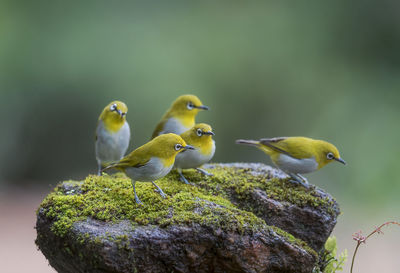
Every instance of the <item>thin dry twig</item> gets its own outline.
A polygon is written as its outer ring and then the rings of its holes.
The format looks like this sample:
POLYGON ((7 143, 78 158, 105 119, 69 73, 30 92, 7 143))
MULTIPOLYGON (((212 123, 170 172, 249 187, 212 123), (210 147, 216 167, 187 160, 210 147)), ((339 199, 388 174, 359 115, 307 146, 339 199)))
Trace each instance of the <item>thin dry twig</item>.
POLYGON ((352 260, 350 273, 353 273, 353 267, 355 258, 359 247, 362 243, 366 243, 367 239, 376 233, 379 234, 383 234, 382 228, 389 225, 396 225, 400 226, 400 222, 390 221, 385 223, 375 228, 371 233, 366 236, 365 237, 362 233, 362 231, 359 231, 354 234, 353 235, 353 241, 354 239, 357 243, 355 250, 353 254, 352 260))

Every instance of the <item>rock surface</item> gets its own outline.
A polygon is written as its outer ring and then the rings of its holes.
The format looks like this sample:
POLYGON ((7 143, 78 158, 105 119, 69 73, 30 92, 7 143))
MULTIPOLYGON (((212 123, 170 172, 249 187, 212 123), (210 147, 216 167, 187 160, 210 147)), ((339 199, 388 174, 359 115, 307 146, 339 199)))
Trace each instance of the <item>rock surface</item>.
MULTIPOLYGON (((304 241, 316 251, 321 250, 336 224, 337 217, 340 211, 337 203, 330 195, 315 187, 309 193, 318 198, 314 202, 314 204, 306 203, 300 204, 297 199, 294 203, 285 198, 277 200, 276 195, 257 187, 250 191, 246 198, 241 199, 235 191, 231 191, 230 200, 239 207, 251 211, 264 220, 269 225, 278 227, 304 241), (327 201, 321 203, 320 200, 327 201)), ((256 181, 259 176, 271 178, 274 177, 284 179, 286 175, 280 171, 264 164, 246 163, 231 163, 229 164, 219 164, 220 166, 250 170, 256 181)), ((294 188, 299 191, 298 186, 293 185, 289 181, 286 185, 288 190, 294 188)), ((208 168, 214 168, 214 165, 208 165, 208 168)), ((251 179, 247 181, 251 182, 251 179)))
POLYGON ((262 164, 235 163, 231 164, 212 164, 205 166, 215 176, 206 178, 194 171, 186 171, 185 175, 194 186, 183 185, 174 173, 156 182, 170 198, 161 199, 150 183, 137 183, 138 195, 144 203, 142 207, 135 204, 129 179, 121 174, 97 176, 89 176, 82 182, 68 181, 60 184, 44 199, 37 212, 37 236, 36 243, 53 267, 60 272, 311 272, 317 260, 316 250, 320 250, 335 225, 339 210, 337 204, 329 195, 318 189, 307 189, 289 183, 282 172, 262 164))

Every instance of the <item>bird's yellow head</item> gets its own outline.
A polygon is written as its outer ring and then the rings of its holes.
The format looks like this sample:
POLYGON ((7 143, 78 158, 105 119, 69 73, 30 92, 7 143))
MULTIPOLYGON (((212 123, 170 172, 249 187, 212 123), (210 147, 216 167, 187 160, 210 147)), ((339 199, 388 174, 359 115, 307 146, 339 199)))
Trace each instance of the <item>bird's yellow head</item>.
POLYGON ((315 153, 317 156, 316 161, 317 159, 318 165, 318 169, 319 169, 331 162, 335 161, 339 162, 343 164, 347 164, 346 163, 340 156, 338 149, 332 144, 325 141, 319 140, 315 140, 314 149, 315 149, 315 153))
POLYGON ((114 101, 110 103, 103 109, 103 110, 99 118, 104 124, 107 130, 114 132, 118 131, 123 125, 126 120, 126 116, 128 109, 125 103, 124 103, 120 101, 114 101))
POLYGON ((171 133, 163 134, 155 138, 148 143, 152 146, 149 149, 151 150, 153 155, 163 159, 167 159, 172 157, 174 158, 178 153, 183 151, 186 149, 193 149, 193 147, 189 145, 185 142, 181 136, 171 133))
POLYGON ((199 123, 187 131, 181 134, 181 137, 188 143, 197 147, 207 143, 211 141, 214 134, 210 125, 203 123, 199 123))
POLYGON ((171 107, 168 113, 169 116, 192 116, 192 117, 196 116, 199 110, 206 110, 210 109, 207 106, 203 105, 199 98, 197 96, 193 95, 183 95, 179 97, 173 102, 171 107))

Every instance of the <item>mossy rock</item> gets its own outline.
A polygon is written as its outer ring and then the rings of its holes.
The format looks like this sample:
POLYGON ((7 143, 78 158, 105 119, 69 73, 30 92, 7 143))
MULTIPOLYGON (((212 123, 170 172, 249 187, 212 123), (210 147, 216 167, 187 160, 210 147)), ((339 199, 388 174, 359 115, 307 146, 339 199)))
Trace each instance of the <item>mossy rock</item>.
POLYGON ((302 186, 290 182, 286 174, 279 170, 264 164, 256 163, 230 163, 226 164, 215 164, 205 165, 215 174, 215 178, 207 179, 201 178, 198 173, 190 170, 194 182, 198 185, 205 188, 223 188, 224 195, 234 204, 239 208, 244 210, 253 212, 256 216, 262 219, 269 225, 278 227, 285 231, 306 242, 311 247, 318 252, 323 249, 325 243, 337 222, 337 218, 340 213, 339 205, 334 198, 324 191, 313 185, 308 189, 302 186))
POLYGON ((151 183, 136 183, 137 192, 144 205, 140 206, 135 203, 130 179, 121 173, 100 176, 90 175, 83 181, 67 181, 58 185, 43 201, 38 210, 37 230, 38 234, 36 242, 51 264, 58 272, 265 272, 310 272, 317 259, 316 250, 320 249, 332 230, 339 212, 336 202, 328 195, 317 189, 306 189, 288 182, 282 173, 265 165, 237 163, 233 164, 212 164, 205 166, 215 176, 207 177, 191 170, 183 172, 194 185, 187 185, 180 182, 175 172, 156 182, 169 197, 163 200, 151 183), (306 234, 314 237, 302 238, 306 234))

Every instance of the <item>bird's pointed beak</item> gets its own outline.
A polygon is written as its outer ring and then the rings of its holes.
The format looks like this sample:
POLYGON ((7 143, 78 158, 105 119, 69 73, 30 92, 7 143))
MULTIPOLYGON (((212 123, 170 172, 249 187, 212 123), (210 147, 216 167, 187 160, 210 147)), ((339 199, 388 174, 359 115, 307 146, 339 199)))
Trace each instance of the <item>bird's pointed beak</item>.
POLYGON ((199 105, 201 106, 195 106, 195 108, 205 110, 209 110, 209 107, 204 105, 199 105))
POLYGON ((124 113, 119 109, 114 110, 122 117, 127 113, 124 113))
POLYGON ((334 158, 334 160, 335 160, 345 165, 346 165, 346 163, 343 159, 339 157, 340 158, 334 158))
POLYGON ((185 150, 189 150, 188 149, 192 150, 196 149, 194 147, 190 145, 187 145, 183 147, 185 150))
POLYGON ((210 135, 214 136, 215 134, 215 133, 211 131, 207 131, 202 133, 206 135, 210 135))

